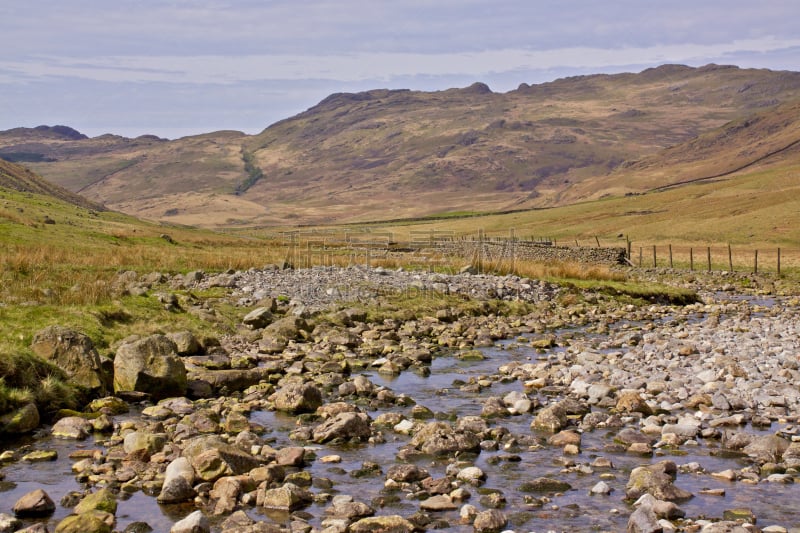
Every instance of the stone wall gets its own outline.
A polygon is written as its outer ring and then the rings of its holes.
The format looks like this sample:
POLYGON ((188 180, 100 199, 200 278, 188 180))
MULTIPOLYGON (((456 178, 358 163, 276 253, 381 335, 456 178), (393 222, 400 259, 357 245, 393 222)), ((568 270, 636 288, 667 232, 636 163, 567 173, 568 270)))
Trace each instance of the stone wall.
MULTIPOLYGON (((541 262, 572 262, 592 264, 626 264, 626 250, 622 247, 574 247, 554 246, 540 243, 521 241, 483 241, 483 261, 518 259, 516 260, 529 260, 541 262)), ((437 243, 437 248, 443 252, 468 258, 477 258, 480 245, 480 241, 451 241, 437 243)))

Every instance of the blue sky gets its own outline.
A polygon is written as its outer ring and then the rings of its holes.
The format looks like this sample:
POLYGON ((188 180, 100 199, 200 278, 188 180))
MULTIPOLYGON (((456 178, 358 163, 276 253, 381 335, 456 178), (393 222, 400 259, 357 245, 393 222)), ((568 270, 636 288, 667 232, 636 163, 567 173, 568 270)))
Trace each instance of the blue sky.
POLYGON ((538 83, 570 75, 635 71, 669 62, 697 66, 713 63, 785 70, 800 70, 800 4, 794 0, 673 0, 666 2, 643 0, 431 0, 298 0, 288 1, 226 0, 67 0, 7 0, 0 7, 0 130, 23 126, 66 124, 92 136, 109 133, 133 136, 148 133, 171 138, 227 128, 253 133, 311 107, 331 93, 383 88, 441 90, 482 81, 499 93, 514 89, 521 83, 538 83))

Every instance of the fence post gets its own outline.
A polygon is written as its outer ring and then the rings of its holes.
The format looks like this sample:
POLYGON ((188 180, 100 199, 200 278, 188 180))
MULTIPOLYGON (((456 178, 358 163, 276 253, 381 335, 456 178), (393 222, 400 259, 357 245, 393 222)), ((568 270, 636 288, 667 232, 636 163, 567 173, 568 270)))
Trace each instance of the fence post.
POLYGON ((756 249, 754 253, 754 273, 757 274, 758 272, 758 250, 756 249))
POLYGON ((643 247, 640 246, 639 249, 639 267, 641 268, 643 264, 643 247))
POLYGON ((653 267, 656 268, 657 266, 657 260, 656 249, 656 245, 653 245, 653 267))
POLYGON ((694 248, 690 247, 690 271, 693 271, 694 269, 693 253, 693 249, 694 248))
POLYGON ((781 251, 780 246, 777 250, 777 273, 779 277, 781 273, 781 251))
POLYGON ((732 259, 732 251, 730 243, 728 243, 728 251, 729 267, 730 273, 734 271, 732 259))
POLYGON ((628 236, 626 234, 627 248, 627 257, 630 262, 631 259, 631 252, 632 244, 628 236))
POLYGON ((595 237, 596 243, 598 248, 602 247, 600 245, 600 243, 599 239, 596 235, 595 237))
POLYGON ((483 263, 484 241, 484 231, 481 227, 479 230, 478 241, 479 239, 478 248, 478 272, 483 274, 483 263))
POLYGON ((708 270, 710 273, 712 269, 711 260, 711 246, 707 247, 707 258, 708 266, 708 270))
POLYGON ((312 265, 312 259, 311 244, 310 240, 307 240, 307 268, 311 269, 312 265))
POLYGON ((673 245, 669 244, 669 265, 672 270, 673 267, 673 261, 672 246, 673 245))

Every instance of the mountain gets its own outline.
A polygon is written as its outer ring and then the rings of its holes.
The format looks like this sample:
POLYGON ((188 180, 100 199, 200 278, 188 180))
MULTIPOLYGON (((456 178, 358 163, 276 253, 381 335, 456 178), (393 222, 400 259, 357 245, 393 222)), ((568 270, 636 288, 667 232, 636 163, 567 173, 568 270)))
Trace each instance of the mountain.
POLYGON ((207 226, 345 222, 407 217, 465 211, 492 211, 561 205, 587 199, 643 191, 749 166, 791 140, 791 126, 778 134, 782 118, 791 114, 800 98, 800 73, 710 65, 698 68, 668 64, 634 74, 577 76, 536 85, 521 84, 516 90, 496 94, 483 84, 434 92, 378 89, 355 94, 334 94, 302 113, 272 125, 257 135, 226 131, 168 141, 151 136, 130 139, 109 135, 88 139, 68 138, 55 132, 18 129, 0 132, 0 157, 21 160, 46 178, 115 209, 147 218, 207 226), (755 137, 720 150, 726 130, 728 137, 751 130, 755 137))

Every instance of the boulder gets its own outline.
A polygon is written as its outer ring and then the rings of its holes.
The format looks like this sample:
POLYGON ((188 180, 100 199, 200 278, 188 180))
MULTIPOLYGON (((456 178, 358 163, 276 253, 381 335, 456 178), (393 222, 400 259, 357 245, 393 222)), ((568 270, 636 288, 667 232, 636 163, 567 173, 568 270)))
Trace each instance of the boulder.
POLYGON ((175 523, 170 530, 170 533, 210 533, 211 530, 209 521, 201 511, 198 510, 193 512, 183 519, 175 523))
POLYGON ((346 412, 341 412, 319 425, 313 432, 313 442, 322 443, 337 439, 356 439, 364 441, 368 439, 371 435, 370 418, 366 413, 346 412))
POLYGON ((312 493, 305 489, 291 483, 286 483, 280 487, 272 489, 260 490, 257 496, 257 501, 259 506, 269 509, 274 509, 288 511, 293 511, 304 507, 310 504, 313 499, 312 493))
POLYGON ((18 519, 11 515, 4 513, 0 513, 0 533, 12 533, 22 528, 22 522, 18 519))
POLYGON ((658 518, 650 506, 646 505, 642 505, 631 514, 627 524, 626 533, 661 533, 663 529, 658 520, 658 518))
POLYGON ((59 522, 55 529, 55 533, 111 533, 113 530, 114 518, 113 514, 101 511, 89 511, 84 513, 69 515, 59 522))
POLYGON ((477 513, 473 522, 473 528, 476 533, 496 533, 501 531, 506 527, 508 520, 506 516, 502 511, 495 509, 489 510, 477 513))
POLYGON ((117 509, 117 504, 116 497, 110 489, 103 488, 87 496, 77 504, 74 509, 74 513, 79 514, 87 513, 91 511, 100 511, 114 515, 117 509))
POLYGON ((261 465, 259 459, 235 446, 227 443, 215 435, 196 437, 190 440, 184 449, 183 454, 190 462, 197 476, 204 481, 214 481, 224 476, 244 474, 261 465))
POLYGON ((148 458, 152 455, 162 450, 167 441, 167 435, 164 433, 152 433, 144 431, 135 431, 125 435, 123 442, 123 449, 126 454, 140 454, 148 458))
POLYGON ((348 533, 412 533, 417 530, 413 523, 398 515, 386 515, 382 516, 376 516, 363 518, 351 524, 348 528, 348 533))
POLYGON ((288 383, 276 392, 272 398, 276 409, 293 413, 312 413, 323 404, 322 394, 319 388, 313 384, 309 383, 288 383))
POLYGON ((18 517, 39 517, 51 515, 55 510, 55 503, 43 489, 37 489, 27 493, 17 500, 13 507, 14 514, 18 517))
POLYGON ((176 353, 181 356, 188 356, 197 354, 201 352, 201 347, 200 343, 193 333, 189 331, 181 331, 179 332, 172 332, 167 334, 167 337, 174 342, 176 349, 176 353))
POLYGON ((109 384, 108 378, 103 370, 101 359, 90 338, 84 334, 61 326, 50 326, 36 333, 33 338, 31 349, 39 357, 52 363, 62 369, 69 378, 69 382, 94 394, 104 394, 109 384))
POLYGON ((54 425, 51 431, 53 436, 69 439, 81 440, 86 439, 93 430, 93 426, 91 421, 78 416, 69 416, 59 419, 54 425))
POLYGON ((626 488, 626 499, 637 499, 643 495, 649 493, 657 499, 669 501, 682 500, 693 498, 691 493, 675 486, 674 482, 678 468, 673 461, 663 461, 651 465, 634 468, 630 475, 626 488))
POLYGON ((273 322, 274 318, 271 308, 265 307, 259 307, 248 313, 243 319, 243 324, 252 329, 261 329, 273 322))
POLYGON ((189 460, 185 457, 178 457, 171 462, 166 468, 164 481, 162 485, 161 491, 157 499, 158 503, 166 504, 183 502, 191 500, 195 495, 193 484, 195 480, 195 472, 189 460))
POLYGON ((410 442, 410 446, 424 454, 437 455, 448 455, 459 452, 480 452, 480 438, 470 431, 458 431, 445 422, 435 421, 427 424, 417 431, 410 442))
POLYGON ((160 399, 172 396, 183 396, 187 388, 186 368, 176 353, 177 349, 173 341, 162 335, 155 335, 129 343, 124 344, 118 348, 114 361, 114 391, 134 391, 148 393, 155 399, 160 399))
POLYGON ((29 403, 0 417, 0 433, 7 435, 15 435, 29 433, 38 427, 40 422, 40 416, 37 408, 34 403, 29 403))

